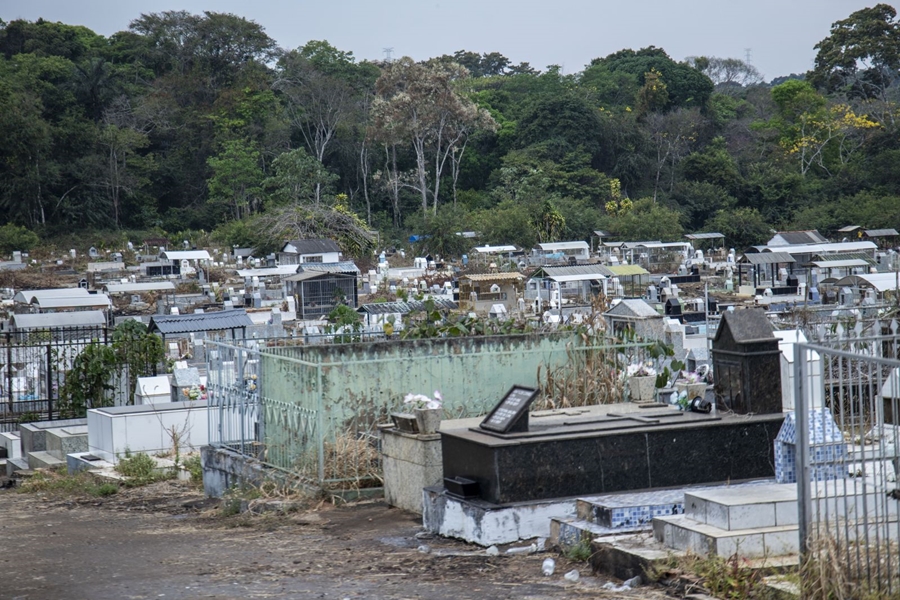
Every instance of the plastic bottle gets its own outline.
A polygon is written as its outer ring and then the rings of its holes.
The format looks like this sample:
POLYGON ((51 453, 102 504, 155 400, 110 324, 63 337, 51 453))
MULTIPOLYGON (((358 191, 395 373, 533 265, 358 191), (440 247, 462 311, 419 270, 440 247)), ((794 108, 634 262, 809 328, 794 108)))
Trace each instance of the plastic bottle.
POLYGON ((563 578, 571 582, 578 582, 580 578, 580 572, 576 569, 566 573, 563 578))
POLYGON ((549 576, 553 574, 555 569, 555 560, 552 558, 546 558, 542 564, 542 572, 545 576, 549 576))
POLYGON ((537 544, 532 544, 528 546, 511 548, 506 550, 506 555, 525 554, 529 554, 533 553, 537 551, 537 544))

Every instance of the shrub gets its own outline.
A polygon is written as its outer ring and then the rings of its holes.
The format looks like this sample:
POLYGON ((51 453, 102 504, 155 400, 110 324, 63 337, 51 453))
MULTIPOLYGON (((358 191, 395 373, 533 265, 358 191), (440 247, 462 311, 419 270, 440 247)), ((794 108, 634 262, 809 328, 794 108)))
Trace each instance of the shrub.
POLYGON ((117 472, 125 476, 125 485, 131 487, 146 485, 159 481, 169 479, 173 477, 173 473, 169 472, 159 472, 155 459, 144 453, 138 453, 131 456, 127 456, 119 461, 115 468, 117 472))

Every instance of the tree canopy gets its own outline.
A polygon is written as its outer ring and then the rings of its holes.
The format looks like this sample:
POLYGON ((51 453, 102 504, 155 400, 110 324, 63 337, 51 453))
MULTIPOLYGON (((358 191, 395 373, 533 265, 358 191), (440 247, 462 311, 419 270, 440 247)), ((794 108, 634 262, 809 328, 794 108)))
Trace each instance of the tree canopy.
POLYGON ((772 229, 817 227, 827 234, 848 223, 871 227, 897 227, 900 186, 895 170, 900 158, 900 24, 893 6, 880 4, 851 13, 822 34, 813 71, 765 80, 750 62, 731 57, 699 56, 678 60, 657 46, 613 52, 572 73, 552 64, 540 70, 495 51, 457 50, 426 60, 365 61, 325 40, 311 40, 297 48, 281 49, 260 24, 231 13, 172 11, 137 15, 127 30, 105 37, 80 26, 37 20, 0 23, 0 235, 2 252, 36 246, 37 240, 79 230, 212 230, 224 242, 271 246, 284 237, 335 236, 347 254, 366 255, 376 242, 400 246, 413 233, 423 237, 432 253, 461 253, 470 240, 455 233, 475 230, 481 243, 530 245, 536 242, 589 238, 595 228, 608 228, 621 237, 675 239, 689 231, 718 229, 734 247, 759 241, 772 229))

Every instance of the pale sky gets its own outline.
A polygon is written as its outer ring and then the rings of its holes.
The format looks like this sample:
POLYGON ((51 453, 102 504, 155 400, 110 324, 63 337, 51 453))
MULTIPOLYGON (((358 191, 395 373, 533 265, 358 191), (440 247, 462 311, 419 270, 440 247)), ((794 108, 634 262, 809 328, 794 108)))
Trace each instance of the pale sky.
POLYGON ((568 74, 582 70, 590 60, 626 48, 638 49, 650 45, 664 48, 674 60, 700 55, 747 59, 768 79, 811 69, 815 55, 814 45, 829 34, 831 24, 866 6, 874 6, 878 0, 690 0, 317 0, 224 0, 203 2, 195 0, 4 0, 0 4, 0 19, 41 19, 84 25, 105 36, 124 29, 140 14, 170 10, 230 12, 260 23, 282 48, 294 48, 312 40, 327 40, 341 50, 352 51, 358 59, 383 59, 384 48, 391 47, 395 58, 406 55, 418 60, 462 50, 501 53, 515 63, 525 61, 542 70, 549 64, 560 64, 568 74))

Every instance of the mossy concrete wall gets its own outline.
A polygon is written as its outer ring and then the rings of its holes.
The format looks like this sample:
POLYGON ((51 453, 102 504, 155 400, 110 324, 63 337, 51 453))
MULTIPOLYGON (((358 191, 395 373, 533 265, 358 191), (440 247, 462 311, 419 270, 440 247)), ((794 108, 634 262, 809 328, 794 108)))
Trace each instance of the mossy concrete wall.
POLYGON ((554 334, 425 339, 314 346, 302 346, 271 348, 260 352, 261 388, 262 397, 291 403, 319 413, 323 437, 328 440, 337 431, 374 431, 374 425, 387 419, 388 414, 403 407, 403 397, 410 392, 431 395, 437 389, 443 394, 445 419, 482 415, 499 401, 513 385, 537 387, 540 369, 554 368, 568 361, 567 346, 580 344, 581 339, 570 332, 554 334))

